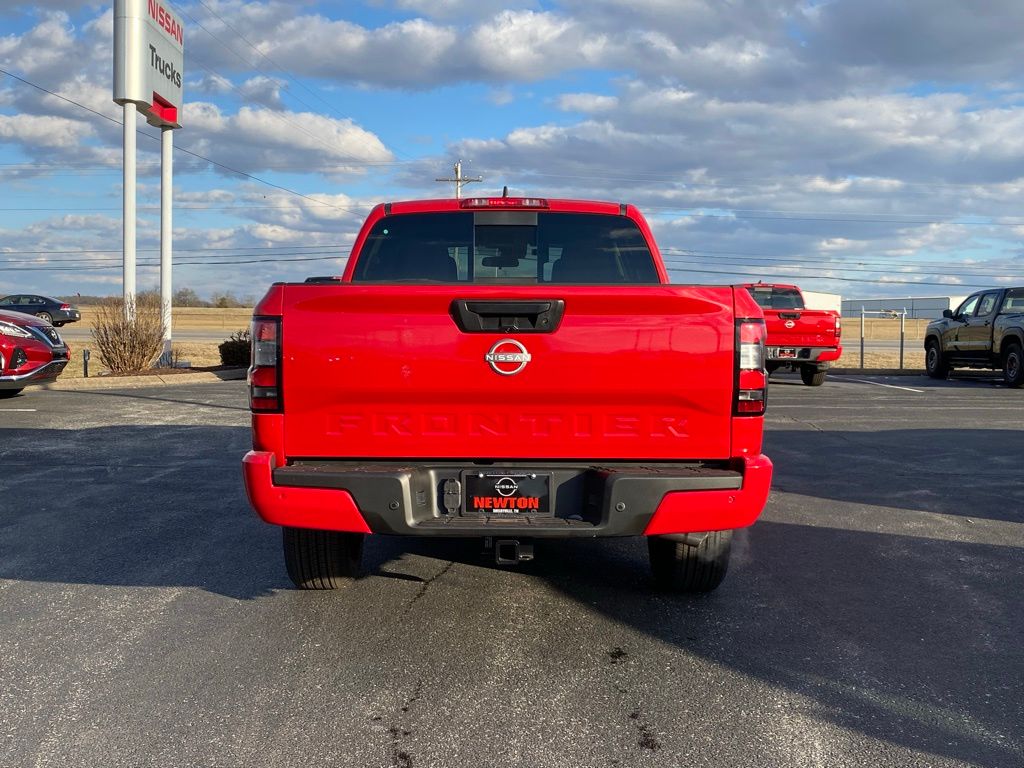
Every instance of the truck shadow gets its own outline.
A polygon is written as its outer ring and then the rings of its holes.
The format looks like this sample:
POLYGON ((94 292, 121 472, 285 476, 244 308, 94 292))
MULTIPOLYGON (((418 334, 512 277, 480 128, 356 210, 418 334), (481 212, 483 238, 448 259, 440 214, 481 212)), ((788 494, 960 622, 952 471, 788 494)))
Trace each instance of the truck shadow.
MULTIPOLYGON (((552 542, 541 545, 531 572, 580 604, 619 624, 721 666, 807 700, 802 714, 809 727, 819 720, 917 751, 993 768, 1024 764, 1020 725, 1024 720, 1021 690, 1022 661, 1019 639, 1024 633, 1024 606, 1016 588, 1024 576, 1024 549, 767 522, 738 533, 731 572, 719 590, 708 596, 680 597, 657 593, 646 571, 646 551, 641 542, 552 542)), ((627 656, 626 662, 656 674, 665 657, 645 659, 642 650, 610 638, 627 656)), ((749 702, 772 717, 774 696, 749 702)))

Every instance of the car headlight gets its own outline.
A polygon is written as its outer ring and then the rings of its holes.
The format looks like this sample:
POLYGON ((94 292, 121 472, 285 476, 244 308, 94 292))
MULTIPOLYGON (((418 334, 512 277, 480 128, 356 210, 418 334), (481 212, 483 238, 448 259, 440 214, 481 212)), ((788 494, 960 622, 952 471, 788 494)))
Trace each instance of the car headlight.
POLYGON ((0 321, 0 335, 24 338, 31 338, 32 334, 28 330, 9 322, 0 321))

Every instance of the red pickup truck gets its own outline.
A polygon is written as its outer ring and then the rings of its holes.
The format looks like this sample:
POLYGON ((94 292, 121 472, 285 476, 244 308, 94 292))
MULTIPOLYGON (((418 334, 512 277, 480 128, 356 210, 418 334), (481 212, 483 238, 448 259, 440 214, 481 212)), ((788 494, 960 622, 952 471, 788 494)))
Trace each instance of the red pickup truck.
POLYGON ((299 588, 333 588, 358 575, 364 534, 482 537, 500 564, 531 559, 535 538, 646 536, 655 580, 679 592, 714 590, 726 573, 732 530, 755 522, 768 497, 773 465, 761 452, 766 385, 763 313, 743 288, 671 285, 648 225, 634 206, 609 203, 500 197, 387 203, 376 207, 362 227, 342 277, 273 285, 254 311, 250 387, 254 447, 242 461, 249 501, 263 520, 282 527, 288 575, 299 588))
POLYGON ((839 359, 842 353, 841 340, 841 317, 835 310, 806 310, 803 296, 799 288, 793 285, 756 283, 744 286, 763 310, 767 329, 766 354, 766 368, 769 375, 782 367, 798 371, 804 384, 810 386, 819 386, 824 383, 830 363, 839 359))

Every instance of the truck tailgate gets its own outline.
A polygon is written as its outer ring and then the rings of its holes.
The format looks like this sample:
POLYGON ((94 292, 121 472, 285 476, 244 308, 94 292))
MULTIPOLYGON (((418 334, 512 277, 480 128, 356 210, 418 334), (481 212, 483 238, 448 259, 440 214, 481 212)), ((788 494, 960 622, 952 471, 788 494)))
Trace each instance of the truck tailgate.
POLYGON ((284 286, 282 315, 285 452, 289 458, 377 458, 546 459, 673 460, 729 458, 734 391, 734 299, 732 287, 626 286, 616 288, 581 286, 394 285, 336 284, 284 286), (464 332, 451 315, 453 300, 468 300, 565 300, 564 316, 554 332, 527 333, 464 332), (516 339, 527 351, 531 359, 514 375, 498 374, 484 357, 502 339, 516 339))
POLYGON ((780 310, 764 309, 768 345, 775 347, 832 347, 837 345, 835 330, 835 314, 822 310, 812 310, 800 309, 780 310))

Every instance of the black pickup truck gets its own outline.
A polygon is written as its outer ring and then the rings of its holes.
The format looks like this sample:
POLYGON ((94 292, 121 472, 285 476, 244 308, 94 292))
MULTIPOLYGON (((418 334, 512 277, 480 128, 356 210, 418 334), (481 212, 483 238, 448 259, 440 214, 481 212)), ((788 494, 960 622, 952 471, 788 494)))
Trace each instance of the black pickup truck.
POLYGON ((945 379, 952 368, 960 367, 1002 370, 1007 384, 1013 387, 1024 387, 1024 287, 984 290, 971 295, 955 310, 945 310, 942 318, 929 324, 925 333, 926 369, 931 378, 945 379))

